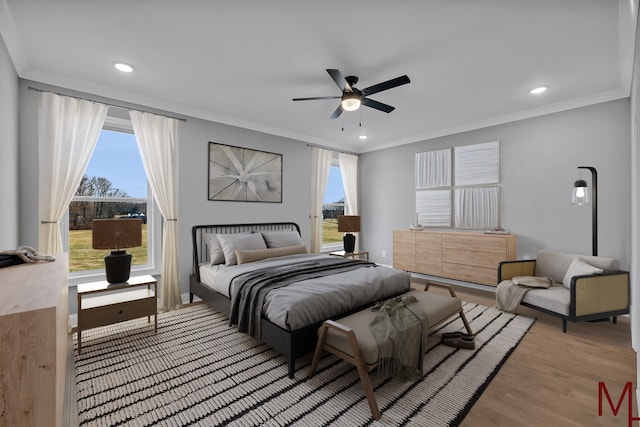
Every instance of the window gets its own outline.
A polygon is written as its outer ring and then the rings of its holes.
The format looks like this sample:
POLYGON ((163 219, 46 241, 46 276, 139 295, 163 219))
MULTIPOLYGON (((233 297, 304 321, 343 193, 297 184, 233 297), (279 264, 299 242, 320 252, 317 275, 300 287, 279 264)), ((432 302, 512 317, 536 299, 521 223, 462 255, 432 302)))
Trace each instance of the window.
POLYGON ((338 215, 344 215, 345 207, 345 193, 340 168, 336 157, 332 164, 326 189, 323 201, 323 225, 322 229, 323 235, 323 250, 337 250, 342 248, 343 240, 343 234, 338 232, 337 219, 338 215))
POLYGON ((91 223, 94 219, 117 218, 124 220, 136 218, 142 219, 142 247, 126 249, 133 255, 132 264, 132 271, 141 270, 150 273, 154 272, 154 259, 158 259, 153 243, 159 233, 155 218, 160 218, 154 207, 141 158, 139 153, 130 120, 107 117, 106 121, 84 176, 69 206, 68 217, 68 237, 69 267, 72 277, 101 276, 104 272, 104 258, 110 250, 93 250, 92 245, 91 223))

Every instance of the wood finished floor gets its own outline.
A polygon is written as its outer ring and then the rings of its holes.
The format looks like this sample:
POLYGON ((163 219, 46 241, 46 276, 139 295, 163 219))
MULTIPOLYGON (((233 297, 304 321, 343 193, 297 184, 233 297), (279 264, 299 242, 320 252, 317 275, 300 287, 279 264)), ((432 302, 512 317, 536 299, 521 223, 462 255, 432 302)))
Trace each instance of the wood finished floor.
MULTIPOLYGON (((633 382, 633 412, 635 417, 637 405, 635 396, 636 370, 636 355, 631 346, 630 322, 628 317, 619 317, 616 325, 611 322, 568 322, 567 333, 562 333, 561 319, 521 306, 517 312, 537 319, 530 330, 473 407, 462 423, 462 427, 497 426, 543 426, 547 427, 564 426, 628 426, 626 399, 615 418, 604 397, 603 416, 598 417, 598 381, 604 381, 615 405, 618 401, 626 382, 633 382)), ((495 293, 460 287, 454 287, 459 299, 490 306, 495 304, 495 293)), ((423 288, 418 281, 414 287, 423 288)), ((443 292, 433 287, 432 291, 443 292)))
MULTIPOLYGON (((631 349, 630 326, 629 317, 619 318, 616 326, 611 322, 590 322, 568 323, 568 333, 562 333, 560 319, 521 306, 518 312, 538 319, 462 422, 462 427, 503 426, 513 427, 518 426, 568 427, 573 426, 627 426, 627 406, 625 400, 616 418, 605 400, 603 417, 598 417, 598 381, 605 381, 613 401, 616 405, 626 382, 633 382, 633 414, 637 415, 635 390, 636 368, 636 353, 631 349)), ((73 370, 72 353, 70 348, 67 380, 65 421, 62 425, 77 426, 77 411, 73 370)), ((494 294, 486 291, 454 286, 458 296, 463 300, 490 306, 495 303, 494 294)), ((424 283, 416 279, 414 287, 422 289, 424 283)), ((447 292, 433 286, 432 292, 447 292)))

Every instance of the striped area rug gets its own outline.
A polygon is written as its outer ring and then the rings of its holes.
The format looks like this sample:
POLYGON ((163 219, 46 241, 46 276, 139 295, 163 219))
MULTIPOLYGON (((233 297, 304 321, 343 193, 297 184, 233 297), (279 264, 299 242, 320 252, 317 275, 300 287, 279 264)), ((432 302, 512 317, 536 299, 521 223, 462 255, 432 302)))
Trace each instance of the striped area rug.
POLYGON ((306 379, 311 356, 298 359, 295 380, 288 379, 286 360, 276 352, 228 326, 226 318, 206 305, 197 305, 159 315, 157 335, 145 318, 83 332, 83 352, 79 356, 75 347, 75 365, 80 426, 204 426, 225 425, 254 426, 389 425, 443 426, 458 425, 531 326, 534 320, 523 316, 504 313, 492 308, 465 302, 465 312, 476 335, 476 350, 462 350, 439 345, 440 333, 463 329, 462 323, 457 317, 430 335, 422 380, 414 382, 379 379, 374 371, 370 375, 382 416, 381 420, 373 421, 355 368, 333 356, 324 356, 315 377, 306 379))

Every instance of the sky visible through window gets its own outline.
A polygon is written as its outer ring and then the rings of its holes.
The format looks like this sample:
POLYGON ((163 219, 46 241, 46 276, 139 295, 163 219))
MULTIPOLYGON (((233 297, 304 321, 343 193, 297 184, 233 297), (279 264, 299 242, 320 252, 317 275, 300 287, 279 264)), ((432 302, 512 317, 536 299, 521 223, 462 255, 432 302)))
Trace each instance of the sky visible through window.
POLYGON ((134 135, 126 133, 106 130, 102 130, 93 155, 85 173, 90 178, 94 176, 106 178, 112 183, 112 187, 126 192, 129 197, 142 198, 147 198, 147 182, 143 166, 134 135))
POLYGON ((325 192, 323 203, 327 204, 337 202, 341 200, 345 197, 345 194, 341 176, 340 169, 338 166, 332 166, 330 172, 328 183, 325 192))

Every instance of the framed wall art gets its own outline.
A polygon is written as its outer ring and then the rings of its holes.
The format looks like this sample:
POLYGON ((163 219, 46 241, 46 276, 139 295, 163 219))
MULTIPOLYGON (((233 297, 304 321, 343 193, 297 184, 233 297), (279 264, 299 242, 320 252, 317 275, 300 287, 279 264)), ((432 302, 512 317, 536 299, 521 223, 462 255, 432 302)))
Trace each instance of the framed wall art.
POLYGON ((453 222, 454 228, 465 229, 484 229, 500 227, 500 145, 498 140, 490 142, 422 152, 415 155, 416 221, 422 226, 450 228, 453 222))
POLYGON ((282 203, 282 155, 274 153, 227 145, 213 142, 209 142, 208 183, 208 199, 212 201, 237 201, 282 203))

